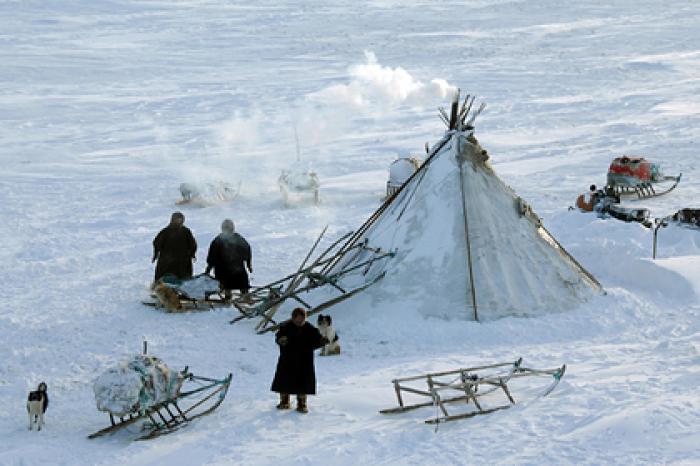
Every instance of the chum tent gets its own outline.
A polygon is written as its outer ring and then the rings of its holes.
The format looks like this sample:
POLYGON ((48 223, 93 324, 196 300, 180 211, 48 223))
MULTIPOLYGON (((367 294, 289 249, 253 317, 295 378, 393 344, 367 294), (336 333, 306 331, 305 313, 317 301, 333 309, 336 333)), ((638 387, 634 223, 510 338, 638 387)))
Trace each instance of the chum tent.
POLYGON ((473 123, 484 104, 467 120, 473 100, 465 99, 461 109, 456 95, 450 117, 443 111, 443 118, 448 128, 443 138, 432 147, 425 162, 370 218, 344 245, 341 250, 363 243, 371 246, 355 254, 346 254, 329 268, 329 274, 346 269, 367 259, 375 250, 394 251, 393 257, 372 264, 370 268, 345 280, 372 280, 372 275, 382 273, 383 277, 370 289, 377 301, 403 302, 424 314, 448 318, 460 314, 469 319, 488 320, 509 315, 532 315, 572 308, 603 291, 599 282, 569 254, 547 230, 528 204, 498 177, 489 162, 489 156, 474 137, 473 123))

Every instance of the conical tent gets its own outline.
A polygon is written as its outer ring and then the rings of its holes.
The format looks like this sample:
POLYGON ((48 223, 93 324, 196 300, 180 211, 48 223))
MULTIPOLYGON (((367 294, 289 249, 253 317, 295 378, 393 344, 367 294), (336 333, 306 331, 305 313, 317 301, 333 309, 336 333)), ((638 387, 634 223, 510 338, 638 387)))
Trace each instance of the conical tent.
POLYGON ((488 320, 509 315, 534 315, 574 307, 602 290, 598 281, 575 260, 544 227, 540 219, 522 199, 498 177, 488 162, 488 156, 473 136, 473 126, 464 123, 467 111, 458 119, 453 105, 453 116, 446 134, 433 148, 424 164, 356 233, 343 247, 365 244, 356 254, 348 254, 327 269, 330 274, 363 262, 378 250, 395 252, 393 257, 374 263, 360 274, 344 277, 344 281, 353 280, 369 281, 380 274, 385 276, 370 290, 379 300, 404 303, 418 309, 424 314, 448 317, 460 314, 475 320, 488 320))

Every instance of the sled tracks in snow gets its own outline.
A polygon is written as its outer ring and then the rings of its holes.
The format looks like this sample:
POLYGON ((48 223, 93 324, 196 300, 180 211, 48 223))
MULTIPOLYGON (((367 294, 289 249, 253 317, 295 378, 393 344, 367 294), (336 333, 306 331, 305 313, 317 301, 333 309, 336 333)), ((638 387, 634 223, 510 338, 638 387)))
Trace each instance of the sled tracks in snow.
POLYGON ((543 397, 551 393, 565 373, 566 364, 556 369, 542 370, 527 368, 522 366, 522 357, 513 362, 495 364, 420 375, 396 379, 392 380, 399 407, 380 410, 381 414, 395 414, 433 405, 436 409, 435 417, 424 420, 429 424, 437 424, 460 419, 465 419, 509 408, 516 403, 508 384, 518 378, 534 376, 544 376, 552 379, 550 384, 536 396, 543 397), (467 412, 457 413, 447 411, 448 403, 460 402, 464 405, 475 408, 467 412), (407 404, 403 397, 408 394, 428 398, 430 401, 407 404), (494 403, 492 399, 487 406, 485 398, 497 398, 496 393, 502 393, 506 402, 494 403), (487 397, 493 393, 494 397, 487 397))

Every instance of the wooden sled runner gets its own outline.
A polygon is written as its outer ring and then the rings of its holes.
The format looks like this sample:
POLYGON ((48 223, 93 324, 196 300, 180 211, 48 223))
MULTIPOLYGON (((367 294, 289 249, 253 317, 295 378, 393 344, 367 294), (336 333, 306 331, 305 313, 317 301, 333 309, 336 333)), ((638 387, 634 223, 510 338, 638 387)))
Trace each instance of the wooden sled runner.
POLYGON ((158 404, 142 411, 115 418, 113 414, 109 414, 111 425, 88 436, 91 439, 113 433, 131 425, 141 424, 141 432, 146 431, 135 440, 143 440, 150 439, 173 432, 184 426, 193 420, 209 414, 221 405, 228 391, 232 377, 230 373, 225 378, 220 380, 193 375, 186 367, 181 373, 185 380, 185 384, 192 387, 187 390, 181 390, 177 397, 158 404))
POLYGON ((482 415, 509 408, 516 403, 508 384, 515 379, 531 376, 546 376, 552 378, 552 383, 538 396, 543 397, 552 392, 565 373, 566 365, 551 370, 540 370, 522 367, 522 357, 513 362, 458 369, 450 371, 432 373, 396 379, 392 381, 399 406, 379 411, 383 414, 401 413, 423 407, 435 406, 439 410, 434 417, 424 421, 429 424, 435 424, 482 415), (472 404, 475 409, 464 413, 449 414, 446 404, 462 401, 462 406, 472 404), (430 401, 406 404, 404 398, 406 394, 417 395, 431 399, 430 401), (486 405, 484 401, 488 398, 496 398, 496 393, 502 393, 507 402, 486 405), (426 388, 421 384, 426 383, 426 388))
POLYGON ((682 174, 677 175, 679 176, 666 176, 660 183, 672 181, 672 184, 659 188, 655 187, 651 182, 643 182, 633 186, 619 185, 615 185, 609 186, 613 191, 615 195, 628 200, 636 200, 647 199, 664 195, 674 190, 681 180, 682 174))

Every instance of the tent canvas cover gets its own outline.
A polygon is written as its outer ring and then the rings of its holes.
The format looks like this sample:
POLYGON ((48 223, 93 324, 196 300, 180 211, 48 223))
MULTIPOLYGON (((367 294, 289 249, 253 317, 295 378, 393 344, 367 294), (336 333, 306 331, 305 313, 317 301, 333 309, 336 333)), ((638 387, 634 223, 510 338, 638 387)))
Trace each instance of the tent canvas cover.
MULTIPOLYGON (((445 118, 448 130, 440 141, 434 145, 425 162, 370 218, 346 244, 345 248, 363 242, 372 248, 396 252, 395 256, 374 264, 358 273, 345 277, 342 281, 369 281, 383 272, 384 277, 368 291, 377 303, 387 300, 416 308, 424 315, 447 318, 461 316, 476 320, 489 320, 510 315, 534 315, 573 308, 603 290, 599 282, 572 257, 546 229, 527 203, 499 178, 488 161, 489 157, 476 140, 472 123, 478 111, 465 123, 471 105, 466 98, 461 111, 456 111, 457 104, 453 102, 452 122, 445 118), (442 306, 435 306, 437 296, 442 306)), ((369 258, 373 251, 361 248, 358 253, 345 256, 332 267, 331 272, 346 269, 369 258)))

